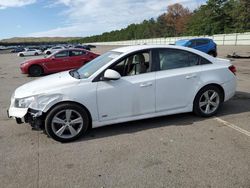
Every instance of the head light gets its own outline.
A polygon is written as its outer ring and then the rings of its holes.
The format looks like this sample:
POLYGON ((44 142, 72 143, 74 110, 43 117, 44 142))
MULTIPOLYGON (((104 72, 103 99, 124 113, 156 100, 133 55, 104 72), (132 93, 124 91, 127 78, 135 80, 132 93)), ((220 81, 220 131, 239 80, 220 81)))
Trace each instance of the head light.
POLYGON ((35 109, 40 109, 40 110, 45 108, 48 104, 53 103, 55 103, 61 101, 62 97, 62 95, 60 94, 48 94, 46 95, 42 95, 36 96, 35 101, 30 104, 30 108, 35 109))
POLYGON ((62 99, 62 95, 60 94, 46 94, 48 95, 40 94, 42 95, 37 95, 29 97, 23 98, 15 99, 15 107, 20 108, 30 108, 34 109, 41 110, 45 108, 47 104, 51 103, 55 103, 61 101, 62 99))
POLYGON ((20 108, 28 108, 31 103, 35 100, 34 96, 30 97, 28 97, 19 99, 15 99, 15 107, 20 108))

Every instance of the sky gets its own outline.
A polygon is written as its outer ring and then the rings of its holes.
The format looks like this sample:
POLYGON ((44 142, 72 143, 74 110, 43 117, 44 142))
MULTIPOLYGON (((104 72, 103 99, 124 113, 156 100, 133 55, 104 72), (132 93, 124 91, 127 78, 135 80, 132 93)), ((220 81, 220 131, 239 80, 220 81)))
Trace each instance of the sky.
POLYGON ((190 9, 194 9, 206 2, 206 0, 0 0, 0 39, 15 37, 53 37, 57 36, 62 37, 81 37, 90 36, 106 32, 123 28, 133 23, 139 23, 146 19, 155 18, 166 11, 168 5, 176 3, 179 3, 190 9))

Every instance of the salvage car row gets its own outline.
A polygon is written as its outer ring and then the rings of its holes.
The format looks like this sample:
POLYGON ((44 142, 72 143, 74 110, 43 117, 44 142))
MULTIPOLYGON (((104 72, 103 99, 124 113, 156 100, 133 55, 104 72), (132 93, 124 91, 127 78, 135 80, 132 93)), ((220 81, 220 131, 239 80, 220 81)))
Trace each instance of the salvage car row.
POLYGON ((42 54, 49 55, 59 50, 70 48, 84 49, 90 51, 91 49, 97 47, 93 45, 58 45, 56 46, 39 46, 21 47, 12 47, 11 53, 17 53, 17 55, 21 57, 28 56, 34 56, 42 54))

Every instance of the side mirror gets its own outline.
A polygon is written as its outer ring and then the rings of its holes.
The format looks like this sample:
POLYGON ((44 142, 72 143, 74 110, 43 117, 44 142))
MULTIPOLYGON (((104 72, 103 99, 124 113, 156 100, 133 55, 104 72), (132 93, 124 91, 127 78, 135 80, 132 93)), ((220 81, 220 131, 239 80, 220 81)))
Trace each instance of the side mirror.
POLYGON ((121 75, 116 71, 109 69, 107 69, 104 73, 104 79, 107 80, 117 80, 121 78, 121 75))

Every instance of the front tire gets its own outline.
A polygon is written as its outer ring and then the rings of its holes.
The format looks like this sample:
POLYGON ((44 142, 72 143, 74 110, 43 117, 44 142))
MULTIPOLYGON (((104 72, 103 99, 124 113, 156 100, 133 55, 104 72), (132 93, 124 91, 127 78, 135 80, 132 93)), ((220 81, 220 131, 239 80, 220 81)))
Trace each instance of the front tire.
POLYGON ((36 56, 38 56, 38 53, 33 54, 36 56))
POLYGON ((48 51, 47 50, 46 55, 50 55, 51 53, 52 52, 48 51))
POLYGON ((20 53, 22 54, 19 54, 20 57, 24 57, 24 54, 20 53))
POLYGON ((196 115, 204 117, 210 117, 216 114, 220 108, 223 101, 223 95, 222 91, 218 87, 211 85, 203 88, 198 92, 195 98, 193 105, 193 111, 196 115))
POLYGON ((45 129, 48 135, 54 139, 55 140, 61 142, 68 142, 73 141, 77 139, 85 133, 89 125, 89 118, 87 113, 85 109, 77 104, 65 103, 66 104, 61 104, 53 108, 48 114, 45 120, 45 129))
POLYGON ((32 65, 29 69, 29 75, 35 77, 41 76, 43 73, 43 68, 41 66, 37 65, 32 65))

